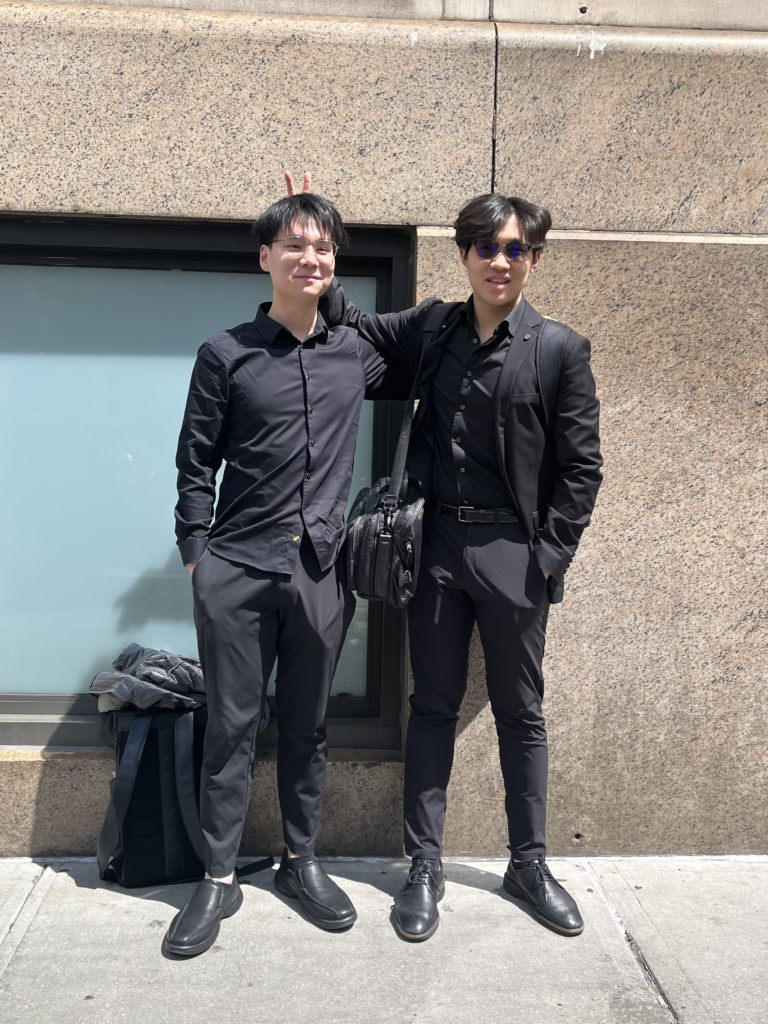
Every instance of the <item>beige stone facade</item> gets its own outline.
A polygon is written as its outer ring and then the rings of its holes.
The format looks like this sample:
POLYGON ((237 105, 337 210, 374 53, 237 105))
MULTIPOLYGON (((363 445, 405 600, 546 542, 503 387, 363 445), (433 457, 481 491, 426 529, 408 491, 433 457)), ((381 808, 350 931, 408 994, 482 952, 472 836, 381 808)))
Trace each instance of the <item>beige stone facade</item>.
MULTIPOLYGON (((550 841, 552 853, 768 853, 766 650, 766 275, 768 271, 768 19, 761 20, 762 4, 626 4, 615 17, 590 4, 593 22, 574 24, 566 4, 536 5, 547 25, 532 24, 531 4, 402 3, 394 21, 373 4, 321 6, 235 2, 220 10, 0 2, 0 210, 15 213, 247 220, 282 193, 282 168, 312 171, 316 189, 337 202, 349 223, 417 227, 417 297, 465 298, 466 284, 448 228, 463 200, 494 187, 549 205, 557 229, 527 296, 544 313, 565 320, 591 338, 602 413, 606 482, 548 633, 546 709, 551 740, 550 841), (301 70, 321 64, 327 74, 309 83, 301 70)), ((0 760, 2 854, 88 853, 107 798, 108 763, 95 753, 25 754, 18 751, 0 760)), ((475 642, 450 794, 446 852, 503 853, 506 842, 494 728, 484 693, 482 654, 475 642)), ((399 797, 403 765, 396 760, 338 757, 331 763, 322 843, 328 854, 392 854, 400 849, 399 797)), ((244 852, 259 852, 279 842, 273 762, 259 759, 244 852)))

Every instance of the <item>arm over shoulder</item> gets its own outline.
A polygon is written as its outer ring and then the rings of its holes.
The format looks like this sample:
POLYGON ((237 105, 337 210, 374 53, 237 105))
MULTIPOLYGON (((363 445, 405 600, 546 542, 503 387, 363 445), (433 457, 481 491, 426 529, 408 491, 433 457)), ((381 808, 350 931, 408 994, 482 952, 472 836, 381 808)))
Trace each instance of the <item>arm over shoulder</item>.
POLYGON ((330 327, 342 325, 352 327, 363 339, 371 344, 385 359, 391 358, 407 365, 411 373, 415 372, 421 345, 421 331, 430 309, 441 300, 433 298, 427 299, 419 305, 403 311, 384 314, 370 314, 362 312, 348 300, 338 280, 334 278, 330 288, 321 300, 319 310, 330 327))

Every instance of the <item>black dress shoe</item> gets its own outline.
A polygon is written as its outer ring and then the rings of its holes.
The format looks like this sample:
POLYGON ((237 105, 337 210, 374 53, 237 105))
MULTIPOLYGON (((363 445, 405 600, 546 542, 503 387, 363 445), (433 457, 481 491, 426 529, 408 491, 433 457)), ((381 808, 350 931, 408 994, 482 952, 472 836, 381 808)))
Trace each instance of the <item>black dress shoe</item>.
POLYGON ((314 924, 326 930, 341 930, 351 927, 357 919, 356 910, 347 896, 335 882, 328 877, 321 863, 313 857, 298 857, 290 860, 284 850, 279 868, 275 875, 275 887, 285 896, 298 899, 307 915, 314 924))
POLYGON ((555 880, 545 863, 546 858, 542 857, 516 865, 511 859, 504 877, 503 886, 507 894, 530 903, 537 918, 549 927, 562 934, 571 936, 580 935, 585 927, 576 902, 564 888, 555 880))
POLYGON ((415 858, 406 883, 396 898, 395 907, 395 923, 399 934, 410 941, 422 941, 431 937, 437 929, 439 922, 438 902, 443 898, 445 891, 445 884, 442 866, 421 858, 415 858))
POLYGON ((206 951, 215 941, 219 933, 221 920, 232 916, 241 908, 243 896, 236 877, 230 884, 206 879, 200 882, 190 902, 175 916, 163 941, 163 952, 184 956, 194 956, 206 951))

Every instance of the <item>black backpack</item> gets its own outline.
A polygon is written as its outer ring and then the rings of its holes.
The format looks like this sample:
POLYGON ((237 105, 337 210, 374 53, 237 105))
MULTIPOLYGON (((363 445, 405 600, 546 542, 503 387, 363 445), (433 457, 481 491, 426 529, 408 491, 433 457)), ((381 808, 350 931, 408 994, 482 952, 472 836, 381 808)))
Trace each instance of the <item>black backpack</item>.
POLYGON ((116 771, 111 783, 111 798, 96 848, 100 878, 130 888, 200 880, 204 875, 204 841, 199 818, 199 784, 204 734, 207 721, 207 707, 203 706, 194 710, 114 711, 102 714, 102 731, 115 748, 116 771))
MULTIPOLYGON (((100 878, 130 888, 197 881, 204 877, 205 842, 199 818, 200 777, 208 707, 202 706, 192 710, 127 711, 123 710, 102 713, 102 733, 115 749, 116 771, 111 783, 111 797, 97 846, 97 861, 100 878)), ((238 878, 272 866, 274 860, 270 857, 237 868, 238 878)))

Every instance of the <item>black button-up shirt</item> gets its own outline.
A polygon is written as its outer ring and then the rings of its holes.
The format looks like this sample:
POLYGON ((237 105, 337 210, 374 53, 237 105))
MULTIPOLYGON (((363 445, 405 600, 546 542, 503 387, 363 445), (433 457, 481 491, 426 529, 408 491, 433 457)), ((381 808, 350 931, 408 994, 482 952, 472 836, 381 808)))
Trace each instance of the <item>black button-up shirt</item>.
POLYGON ((269 303, 261 306, 254 321, 216 335, 201 346, 193 371, 177 455, 179 501, 175 510, 177 539, 183 563, 197 562, 207 547, 224 558, 265 571, 291 574, 294 570, 302 537, 306 529, 323 570, 331 566, 337 557, 344 537, 344 515, 350 488, 361 407, 364 398, 401 398, 408 393, 407 376, 396 364, 390 369, 373 347, 348 327, 328 328, 319 313, 313 333, 302 343, 268 315, 269 303), (226 464, 213 517, 216 476, 222 462, 226 464))
POLYGON ((444 352, 434 378, 433 418, 435 450, 433 473, 433 494, 436 499, 450 505, 483 508, 510 508, 512 499, 499 470, 493 419, 493 397, 498 378, 512 338, 519 327, 525 303, 521 301, 499 325, 491 338, 481 344, 474 325, 473 306, 471 298, 460 312, 460 322, 447 338, 444 352))

